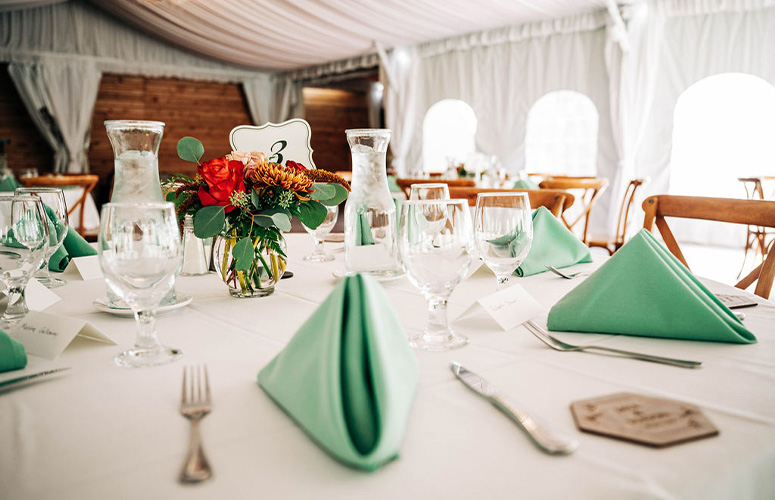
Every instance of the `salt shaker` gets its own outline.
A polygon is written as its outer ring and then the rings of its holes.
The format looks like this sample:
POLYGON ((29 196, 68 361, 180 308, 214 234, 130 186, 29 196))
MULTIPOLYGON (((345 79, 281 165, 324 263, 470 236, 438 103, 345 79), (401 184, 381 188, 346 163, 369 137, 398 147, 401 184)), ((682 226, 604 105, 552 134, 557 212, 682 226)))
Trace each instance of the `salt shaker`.
POLYGON ((185 215, 183 233, 183 261, 180 274, 187 276, 196 276, 209 273, 203 240, 194 235, 193 220, 193 215, 185 215))

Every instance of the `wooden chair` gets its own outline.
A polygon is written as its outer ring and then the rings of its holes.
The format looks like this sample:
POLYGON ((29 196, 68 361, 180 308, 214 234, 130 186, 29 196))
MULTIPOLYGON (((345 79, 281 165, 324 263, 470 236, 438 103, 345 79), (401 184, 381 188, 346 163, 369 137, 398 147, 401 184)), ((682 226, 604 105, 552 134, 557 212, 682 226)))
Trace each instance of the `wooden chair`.
MULTIPOLYGON (((655 223, 667 247, 687 268, 689 267, 664 217, 672 217, 707 220, 775 228, 775 201, 751 200, 687 196, 658 195, 647 198, 642 205, 645 212, 644 229, 652 230, 655 223)), ((734 286, 744 290, 758 280, 754 293, 766 299, 769 298, 775 276, 775 251, 770 250, 766 259, 734 286)))
MULTIPOLYGON (((775 231, 764 227, 748 225, 747 232, 744 259, 738 277, 741 275, 746 267, 749 249, 753 251, 754 262, 761 253, 762 261, 766 258, 769 245, 768 240, 772 241, 775 231)), ((765 182, 775 181, 775 177, 771 176, 761 176, 759 177, 741 177, 737 180, 743 183, 747 198, 752 199, 764 200, 768 199, 763 186, 765 182)), ((775 197, 775 193, 768 197, 771 199, 775 197)))
POLYGON ((632 216, 631 211, 635 197, 636 192, 639 188, 647 183, 649 179, 637 179, 631 180, 626 189, 618 217, 616 233, 613 239, 595 239, 591 238, 586 244, 590 247, 600 247, 605 248, 612 256, 624 243, 626 238, 628 226, 632 216))
POLYGON ((396 180, 398 185, 408 198, 410 194, 412 184, 433 183, 446 183, 450 188, 455 187, 475 187, 475 183, 473 179, 451 179, 429 178, 416 179, 410 178, 398 178, 396 180))
POLYGON ((608 182, 606 178, 580 177, 554 177, 543 181, 539 185, 543 189, 579 190, 583 193, 576 197, 580 199, 580 211, 576 217, 570 222, 564 213, 561 217, 567 228, 572 231, 579 223, 583 221, 583 225, 581 231, 581 240, 586 244, 588 240, 588 232, 590 215, 594 204, 602 192, 606 189, 608 182))
POLYGON ((468 199, 469 206, 476 206, 477 194, 481 193, 500 192, 506 193, 511 192, 522 192, 527 193, 530 199, 531 208, 535 209, 541 206, 546 207, 555 217, 560 218, 564 211, 574 204, 575 199, 574 195, 566 191, 545 189, 537 190, 507 189, 495 189, 468 187, 449 187, 450 198, 468 199))
POLYGON ((52 175, 32 177, 23 177, 18 180, 25 187, 49 187, 62 188, 78 186, 83 188, 83 192, 78 201, 68 208, 68 218, 80 207, 79 217, 77 223, 73 228, 82 236, 86 236, 84 224, 85 204, 87 197, 91 192, 99 181, 99 176, 92 174, 70 174, 66 175, 52 175))

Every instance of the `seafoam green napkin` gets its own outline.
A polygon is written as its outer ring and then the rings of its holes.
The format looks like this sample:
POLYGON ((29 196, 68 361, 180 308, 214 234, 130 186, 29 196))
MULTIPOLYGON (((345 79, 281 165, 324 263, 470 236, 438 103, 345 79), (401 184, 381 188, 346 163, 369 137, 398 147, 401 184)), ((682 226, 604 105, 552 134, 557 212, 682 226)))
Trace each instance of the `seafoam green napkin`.
POLYGON ((267 394, 301 426, 315 442, 334 457, 351 466, 371 471, 397 457, 418 379, 418 369, 399 322, 380 285, 370 278, 356 275, 344 279, 304 324, 287 345, 258 375, 258 383, 267 394))
POLYGON ((553 306, 549 313, 548 326, 550 330, 625 334, 655 337, 739 343, 755 343, 757 338, 671 254, 644 228, 593 274, 553 306))
POLYGON ((8 335, 4 332, 0 331, 0 372, 2 372, 24 368, 27 363, 27 356, 23 345, 19 342, 8 335))
POLYGON ((76 231, 72 227, 68 227, 66 235, 62 245, 52 256, 49 261, 49 271, 63 272, 66 268, 72 258, 94 255, 97 255, 97 251, 76 231))
POLYGON ((387 177, 387 181, 390 193, 403 193, 403 191, 398 185, 396 176, 388 175, 387 177))
POLYGON ((375 243, 368 218, 366 212, 359 212, 356 214, 355 235, 355 245, 357 246, 374 245, 375 243))
POLYGON ((0 179, 0 192, 4 192, 13 191, 21 186, 17 180, 12 176, 10 175, 0 179))
POLYGON ((556 268, 568 267, 579 263, 587 263, 592 261, 590 250, 554 216, 544 207, 539 207, 533 214, 533 239, 530 250, 524 261, 515 272, 519 276, 528 276, 547 271, 546 266, 550 265, 556 268))
POLYGON ((512 188, 513 189, 521 189, 536 190, 540 189, 540 186, 529 178, 520 179, 516 180, 512 188))

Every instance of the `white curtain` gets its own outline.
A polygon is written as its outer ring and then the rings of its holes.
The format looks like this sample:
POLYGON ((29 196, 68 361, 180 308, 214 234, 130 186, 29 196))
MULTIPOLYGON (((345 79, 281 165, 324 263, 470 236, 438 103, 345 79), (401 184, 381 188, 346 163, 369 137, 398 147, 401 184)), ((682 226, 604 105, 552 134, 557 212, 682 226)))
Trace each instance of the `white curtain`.
POLYGON ((93 62, 61 61, 50 59, 37 64, 10 63, 8 71, 34 122, 54 151, 54 172, 80 173, 88 172, 88 151, 90 139, 91 120, 101 77, 101 73, 93 62))
POLYGON ((383 84, 383 99, 386 127, 392 130, 391 147, 392 155, 392 166, 398 177, 417 177, 417 169, 412 165, 406 163, 412 143, 418 140, 415 136, 415 127, 422 128, 417 123, 416 108, 417 84, 419 59, 415 48, 399 48, 394 50, 381 61, 380 70, 380 80, 383 84))
POLYGON ((279 123, 294 118, 300 118, 304 116, 304 104, 302 92, 303 88, 302 83, 287 77, 274 78, 274 77, 264 76, 245 80, 242 83, 252 121, 258 126, 268 122, 279 123))

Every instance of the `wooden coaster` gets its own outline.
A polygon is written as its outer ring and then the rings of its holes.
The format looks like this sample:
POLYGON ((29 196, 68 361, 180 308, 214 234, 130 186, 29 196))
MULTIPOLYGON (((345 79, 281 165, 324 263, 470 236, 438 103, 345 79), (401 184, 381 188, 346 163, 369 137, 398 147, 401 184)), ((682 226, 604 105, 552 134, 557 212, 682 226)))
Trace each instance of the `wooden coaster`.
POLYGON ((663 447, 716 435, 720 433, 697 406, 688 403, 630 393, 618 393, 611 395, 572 402, 571 408, 577 427, 583 431, 656 447, 663 447))

